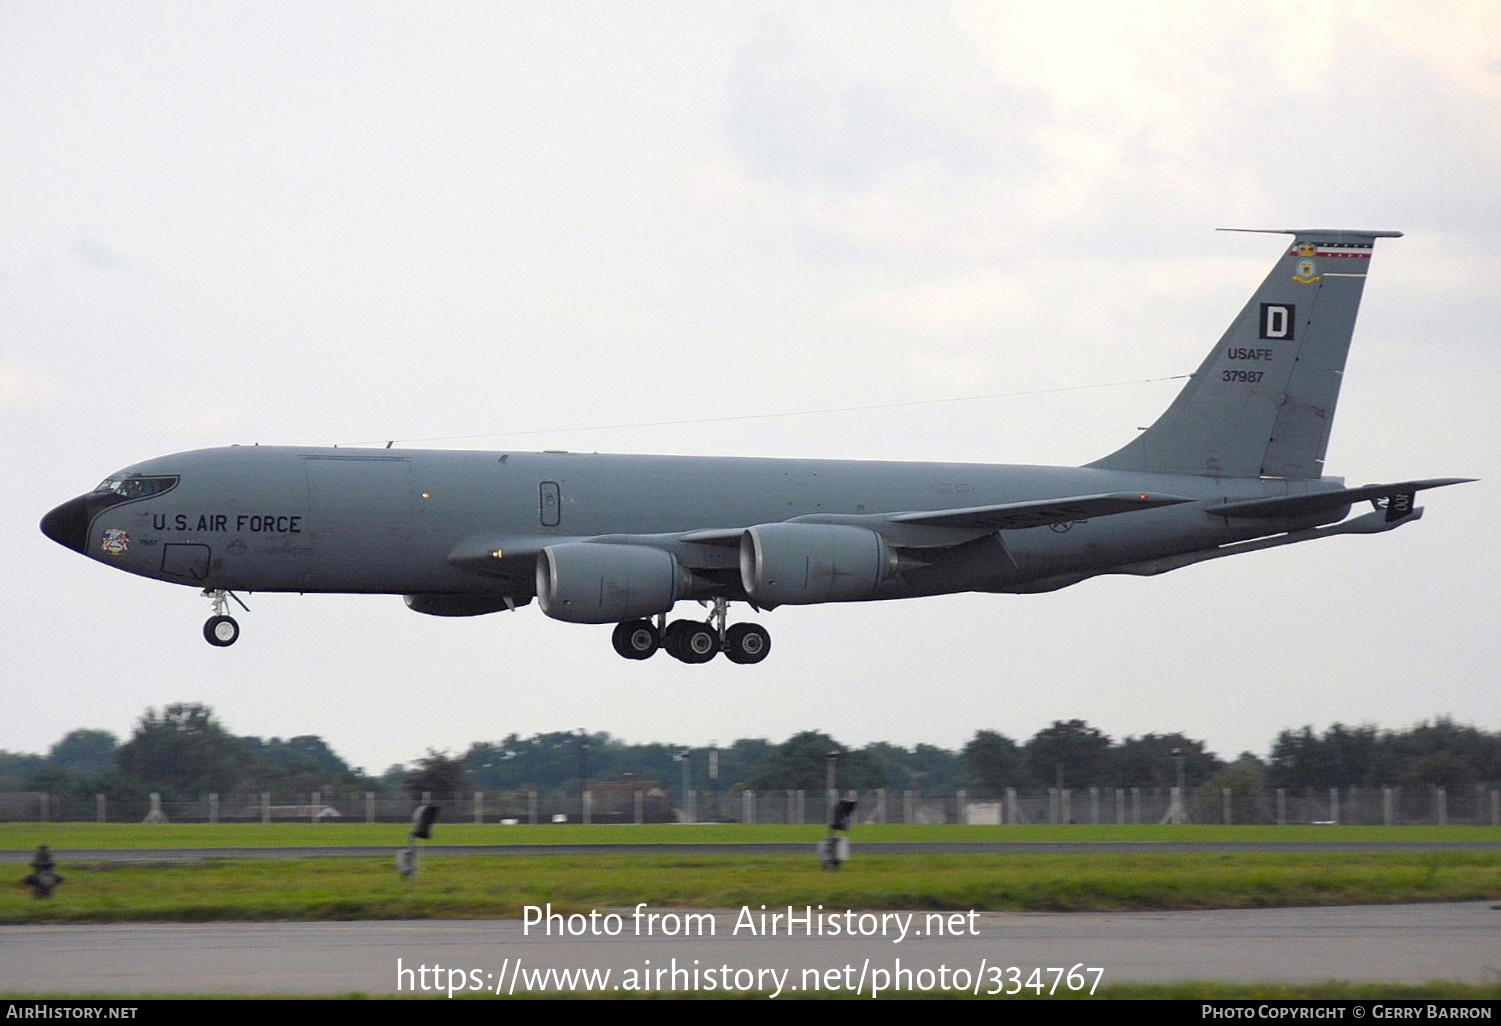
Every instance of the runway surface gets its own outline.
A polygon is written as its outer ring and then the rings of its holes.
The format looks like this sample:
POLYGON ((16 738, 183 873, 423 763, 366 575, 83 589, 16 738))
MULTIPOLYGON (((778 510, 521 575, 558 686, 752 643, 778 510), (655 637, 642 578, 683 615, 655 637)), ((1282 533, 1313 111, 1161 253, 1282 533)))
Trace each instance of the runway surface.
POLYGON ((551 937, 516 920, 187 925, 31 926, 0 928, 0 993, 116 993, 394 994, 400 991, 444 992, 452 984, 494 992, 558 989, 558 971, 591 972, 590 979, 572 978, 568 990, 594 989, 763 990, 794 997, 814 989, 869 992, 880 985, 1003 993, 1032 982, 1067 988, 1071 968, 1081 988, 1098 980, 1105 994, 1112 982, 1211 979, 1235 981, 1493 981, 1501 971, 1501 914, 1490 901, 1444 904, 1146 913, 946 913, 934 921, 917 912, 906 922, 834 908, 811 916, 800 906, 768 936, 760 907, 717 911, 692 921, 685 909, 599 910, 594 929, 619 928, 619 936, 589 936, 586 920, 572 921, 585 936, 559 936, 570 924, 555 922, 551 937))

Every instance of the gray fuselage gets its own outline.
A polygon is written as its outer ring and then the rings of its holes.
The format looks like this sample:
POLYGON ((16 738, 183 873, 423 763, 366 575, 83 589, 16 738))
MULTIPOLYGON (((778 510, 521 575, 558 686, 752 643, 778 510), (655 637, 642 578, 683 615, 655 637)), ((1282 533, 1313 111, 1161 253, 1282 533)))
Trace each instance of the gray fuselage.
POLYGON ((1339 488, 1340 482, 1236 479, 1085 468, 930 463, 241 446, 161 456, 124 469, 113 478, 176 479, 165 491, 79 512, 84 553, 103 563, 146 577, 203 588, 232 590, 532 597, 536 553, 544 546, 587 539, 650 542, 711 575, 723 568, 723 598, 742 598, 731 573, 738 555, 730 548, 696 543, 693 534, 737 530, 804 517, 870 515, 960 508, 1122 491, 1169 493, 1192 501, 1164 508, 1004 532, 975 531, 959 546, 951 529, 911 527, 893 541, 908 552, 933 555, 884 581, 873 598, 894 598, 959 591, 1042 591, 1127 565, 1338 521, 1349 507, 1293 518, 1232 520, 1205 512, 1206 505, 1339 488))

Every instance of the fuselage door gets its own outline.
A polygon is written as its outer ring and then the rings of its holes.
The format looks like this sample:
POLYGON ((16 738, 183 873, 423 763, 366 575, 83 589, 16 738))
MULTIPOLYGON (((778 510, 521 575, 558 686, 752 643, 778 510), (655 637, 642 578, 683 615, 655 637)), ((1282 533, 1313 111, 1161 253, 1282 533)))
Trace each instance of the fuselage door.
POLYGON ((559 525, 561 508, 560 487, 557 482, 545 481, 540 484, 539 495, 540 523, 545 527, 555 527, 559 525))
POLYGON ((206 580, 209 569, 211 554, 210 547, 204 544, 182 543, 167 543, 163 545, 162 558, 162 574, 200 583, 206 580))

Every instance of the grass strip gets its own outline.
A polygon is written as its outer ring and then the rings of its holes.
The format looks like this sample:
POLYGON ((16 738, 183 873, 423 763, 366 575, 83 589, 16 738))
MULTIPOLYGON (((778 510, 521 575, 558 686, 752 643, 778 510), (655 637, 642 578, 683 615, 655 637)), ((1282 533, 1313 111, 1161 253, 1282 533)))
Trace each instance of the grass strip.
MULTIPOLYGON (((1501 827, 1423 826, 1394 827, 1331 826, 1079 825, 1054 826, 882 825, 858 826, 853 833, 854 843, 871 842, 1046 842, 1065 843, 1240 842, 1244 843, 1335 842, 1377 843, 1434 842, 1501 845, 1501 827)), ((71 823, 0 823, 0 850, 30 851, 43 842, 58 851, 83 848, 164 848, 365 846, 392 849, 406 842, 406 824, 323 823, 119 824, 71 823)), ((807 843, 810 848, 826 833, 821 825, 792 826, 771 824, 514 825, 458 823, 438 821, 433 843, 448 845, 569 844, 618 844, 807 843)))
POLYGON ((35 899, 19 887, 0 889, 0 923, 519 918, 525 905, 550 904, 564 913, 637 905, 699 909, 820 905, 834 909, 1071 911, 1242 908, 1487 899, 1501 897, 1501 851, 1223 853, 859 856, 838 873, 822 871, 811 856, 654 856, 650 855, 429 857, 411 881, 398 876, 392 858, 249 860, 200 859, 188 862, 59 863, 65 882, 51 899, 35 899))

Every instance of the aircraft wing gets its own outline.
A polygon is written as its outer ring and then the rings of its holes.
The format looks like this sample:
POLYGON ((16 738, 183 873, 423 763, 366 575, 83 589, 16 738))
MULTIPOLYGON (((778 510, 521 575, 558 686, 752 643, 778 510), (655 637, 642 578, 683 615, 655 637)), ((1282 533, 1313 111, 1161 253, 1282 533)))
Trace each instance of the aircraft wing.
POLYGON ((1194 501, 1183 497, 1159 494, 1123 492, 1028 501, 947 510, 891 514, 883 518, 892 523, 987 531, 1016 530, 1137 511, 1194 501))
MULTIPOLYGON (((1023 529, 1142 510, 1194 501, 1183 497, 1160 494, 1123 492, 1028 501, 944 510, 871 514, 812 514, 791 518, 791 523, 830 523, 864 527, 886 537, 892 545, 917 548, 948 548, 996 531, 1023 529)), ((585 541, 603 544, 643 545, 672 551, 685 565, 700 569, 733 566, 745 527, 700 529, 658 534, 617 534, 565 539, 548 536, 472 535, 460 541, 448 554, 448 563, 468 571, 494 576, 530 573, 530 562, 542 547, 564 541, 585 541)))
POLYGON ((1206 512, 1214 515, 1243 518, 1279 518, 1324 512, 1365 500, 1392 499, 1401 496, 1413 496, 1417 491, 1461 483, 1467 483, 1476 479, 1445 478, 1410 481, 1387 484, 1374 484, 1353 488, 1274 498, 1238 501, 1207 507, 1206 512))

